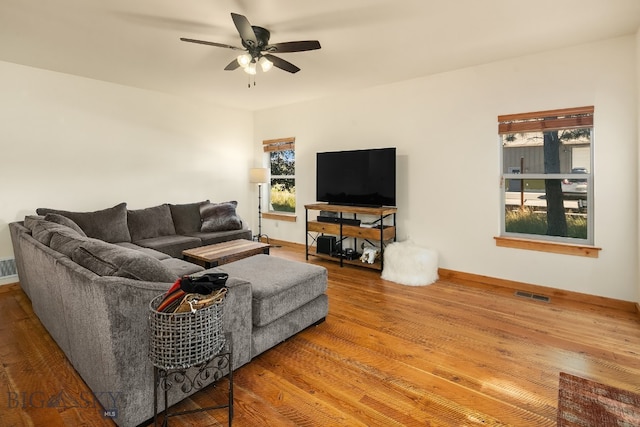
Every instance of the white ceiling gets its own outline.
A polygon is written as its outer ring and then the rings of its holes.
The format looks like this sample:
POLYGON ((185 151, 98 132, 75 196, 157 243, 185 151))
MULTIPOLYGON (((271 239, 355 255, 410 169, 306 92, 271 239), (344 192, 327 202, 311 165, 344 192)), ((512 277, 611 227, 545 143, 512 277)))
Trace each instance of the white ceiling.
POLYGON ((0 60, 183 96, 202 98, 221 105, 251 110, 258 110, 410 79, 435 73, 592 41, 636 33, 640 25, 640 0, 259 0, 0 0, 0 60), (178 38, 186 37, 240 46, 240 39, 231 19, 230 12, 244 14, 251 23, 269 29, 272 43, 318 39, 322 50, 278 55, 303 69, 295 75, 277 69, 256 75, 256 87, 247 88, 248 77, 242 70, 226 71, 222 70, 239 53, 233 50, 183 42, 178 38))

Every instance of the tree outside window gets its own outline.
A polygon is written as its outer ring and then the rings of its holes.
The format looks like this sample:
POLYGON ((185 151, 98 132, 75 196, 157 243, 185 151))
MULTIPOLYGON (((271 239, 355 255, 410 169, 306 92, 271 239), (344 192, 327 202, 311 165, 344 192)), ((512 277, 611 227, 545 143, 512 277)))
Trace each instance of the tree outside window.
POLYGON ((502 116, 498 117, 502 151, 503 201, 502 235, 566 242, 593 243, 593 175, 592 171, 593 107, 577 108, 502 116))

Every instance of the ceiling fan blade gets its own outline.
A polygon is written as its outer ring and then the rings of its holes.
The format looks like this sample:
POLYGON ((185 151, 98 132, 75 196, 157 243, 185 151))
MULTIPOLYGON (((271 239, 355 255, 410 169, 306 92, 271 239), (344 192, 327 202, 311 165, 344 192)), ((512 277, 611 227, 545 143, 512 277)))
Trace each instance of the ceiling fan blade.
POLYGON ((235 59, 227 65, 224 69, 225 70, 232 71, 240 67, 240 65, 236 59, 235 59))
POLYGON ((277 43, 266 46, 264 50, 269 52, 276 53, 297 52, 313 50, 316 50, 321 48, 319 41, 315 40, 310 41, 295 41, 291 42, 277 43))
POLYGON ((252 47, 257 45, 257 39, 253 29, 247 18, 245 16, 233 13, 231 13, 232 18, 235 25, 242 39, 247 45, 252 47))
POLYGON ((265 54, 267 55, 262 55, 272 62, 274 66, 288 72, 293 73, 300 71, 300 68, 289 62, 280 58, 270 54, 265 54))
POLYGON ((235 50, 245 50, 245 49, 225 44, 224 44, 213 42, 199 40, 186 38, 180 38, 181 41, 207 45, 219 47, 232 49, 235 50))

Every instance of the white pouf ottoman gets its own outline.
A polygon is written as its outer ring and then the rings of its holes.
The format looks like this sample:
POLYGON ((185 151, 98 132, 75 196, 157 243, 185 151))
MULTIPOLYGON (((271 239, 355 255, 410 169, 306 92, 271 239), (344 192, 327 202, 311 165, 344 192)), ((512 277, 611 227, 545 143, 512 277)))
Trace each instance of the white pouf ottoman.
POLYGON ((434 283, 438 278, 438 255, 436 251, 418 246, 408 240, 404 242, 394 242, 386 247, 384 253, 384 266, 381 278, 387 280, 392 281, 400 284, 414 286, 422 286, 434 283))

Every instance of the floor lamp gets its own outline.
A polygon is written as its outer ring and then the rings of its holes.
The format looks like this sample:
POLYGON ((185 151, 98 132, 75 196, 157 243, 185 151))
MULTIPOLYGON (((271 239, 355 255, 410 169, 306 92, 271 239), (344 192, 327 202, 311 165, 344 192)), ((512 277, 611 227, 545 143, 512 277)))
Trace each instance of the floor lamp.
POLYGON ((262 237, 266 238, 267 243, 269 243, 269 238, 267 234, 262 234, 261 229, 261 223, 262 213, 261 209, 262 191, 261 187, 263 183, 264 184, 269 183, 269 168, 250 168, 250 183, 258 183, 258 220, 259 218, 258 227, 258 234, 253 236, 253 240, 260 241, 262 237))

